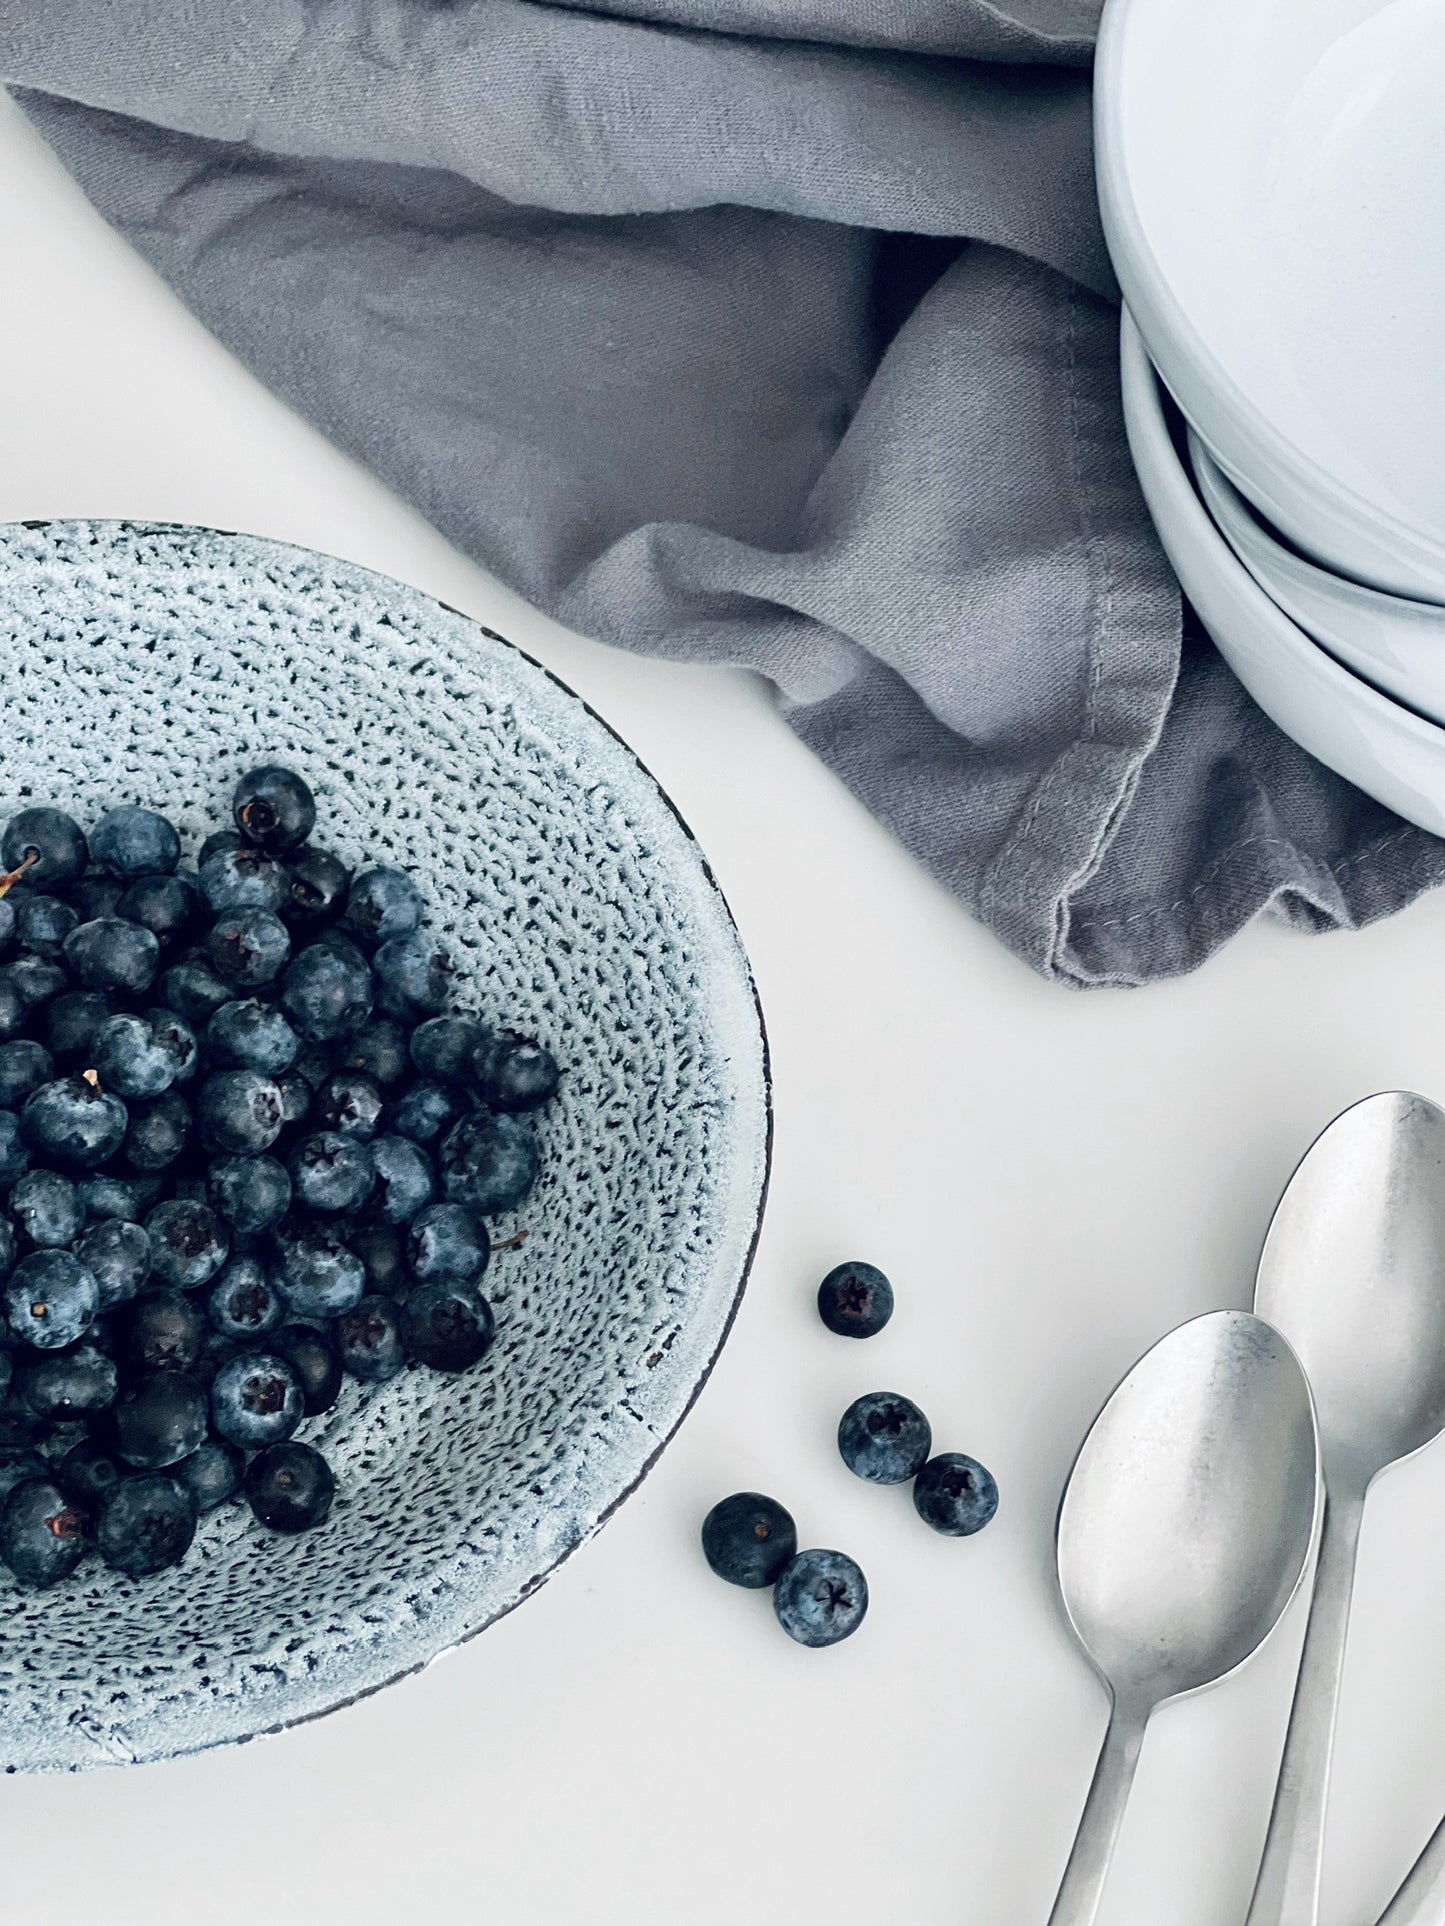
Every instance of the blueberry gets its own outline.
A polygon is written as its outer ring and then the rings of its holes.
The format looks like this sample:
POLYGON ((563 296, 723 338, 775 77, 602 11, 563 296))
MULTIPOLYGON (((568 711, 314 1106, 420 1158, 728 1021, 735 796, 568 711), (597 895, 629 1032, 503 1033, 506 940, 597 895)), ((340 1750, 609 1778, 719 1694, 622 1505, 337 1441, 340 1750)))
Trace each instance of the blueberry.
POLYGON ((400 1337, 408 1358, 444 1372, 463 1372, 477 1362, 490 1347, 494 1336, 494 1319, 488 1300, 472 1288, 446 1279, 420 1286, 408 1296, 401 1307, 400 1337))
POLYGON ((14 900, 8 895, 0 895, 0 954, 6 953, 14 946, 18 924, 18 918, 14 900))
POLYGON ((42 807, 26 808, 10 819, 0 839, 0 865, 10 873, 27 864, 26 873, 32 885, 60 888, 84 875, 89 861, 89 847, 79 825, 68 815, 56 808, 42 807))
POLYGON ((76 909, 81 923, 120 914, 119 905, 126 892, 126 885, 118 878, 94 873, 80 879, 69 886, 66 893, 68 899, 76 909))
POLYGON ((279 765, 268 765, 250 771, 238 781, 232 795, 232 809, 236 827, 249 842, 271 852, 294 850, 306 841, 314 825, 316 812, 313 794, 298 774, 279 765))
POLYGON ((317 1122, 325 1130, 357 1142, 368 1142, 377 1134, 382 1112, 382 1100, 379 1088, 372 1079, 356 1072, 343 1072, 328 1079, 317 1092, 315 1108, 317 1122))
POLYGON ((90 853, 98 868, 124 878, 170 874, 180 861, 180 839, 174 827, 164 817, 134 805, 124 805, 106 812, 89 837, 90 853))
POLYGON ((313 1092, 306 1080, 298 1072, 276 1078, 282 1101, 283 1125, 294 1125, 307 1119, 313 1107, 313 1092))
POLYGON ((487 1044, 490 1033, 478 1019, 463 1015, 444 1015, 427 1019, 416 1026, 410 1038, 410 1051, 413 1063, 423 1078, 442 1084, 461 1084, 469 1080, 472 1055, 487 1044))
POLYGON ((196 1038, 182 1020, 167 1012, 169 1028, 160 1029, 149 1015, 118 1014, 109 1017, 98 1027, 93 1040, 93 1063, 104 1087, 127 1099, 148 1099, 161 1095, 177 1081, 183 1068, 193 1069, 196 1057, 196 1038))
POLYGON ((490 1239, 485 1225, 466 1207, 455 1203, 439 1203, 424 1208, 412 1219, 408 1247, 408 1259, 412 1275, 422 1284, 442 1279, 475 1285, 487 1270, 490 1254, 490 1239))
POLYGON ((424 901, 420 890, 409 875, 397 868, 375 867, 357 873, 351 883, 343 919, 347 927, 368 940, 378 943, 411 934, 419 928, 424 910, 424 901))
POLYGON ((293 1025, 308 1042, 319 1043, 350 1036, 364 1026, 372 1011, 373 985, 370 970, 360 956, 322 943, 312 943, 295 955, 282 977, 281 1002, 293 1025))
POLYGON ((156 976, 160 961, 159 943, 151 931, 116 917, 101 918, 79 925, 66 937, 63 949, 64 962, 81 987, 95 991, 116 991, 137 996, 149 988, 156 976))
POLYGON ((225 1261, 229 1251, 229 1233, 219 1216, 206 1203, 177 1197, 154 1207, 144 1223, 151 1240, 153 1273, 160 1282, 181 1290, 192 1289, 210 1280, 225 1261))
POLYGON ((113 1014, 113 1006, 109 996, 93 991, 68 991, 56 997, 46 1008, 44 1020, 46 1042, 53 1057, 62 1062, 82 1062, 84 1067, 89 1067, 95 1039, 100 1028, 113 1014))
POLYGON ((999 1497, 996 1481, 983 1465, 965 1454, 946 1452, 931 1458, 918 1473, 913 1488, 914 1504, 919 1516, 937 1532, 951 1536, 969 1536, 985 1527, 996 1513, 999 1497))
POLYGON ((14 1110, 42 1084, 54 1078, 54 1064, 50 1054, 40 1043, 28 1038, 16 1038, 0 1044, 0 1107, 14 1110))
POLYGON ((783 1629, 801 1645, 816 1648, 832 1645, 853 1634, 861 1623, 868 1608, 868 1587, 863 1573, 854 1560, 837 1551, 816 1549, 797 1553, 776 1582, 773 1599, 775 1613, 783 1629))
POLYGON ((292 1367, 284 1359, 264 1353, 240 1355, 221 1367, 211 1386, 211 1423, 217 1435, 245 1449, 258 1449, 290 1438, 305 1413, 302 1387, 292 1367))
POLYGON ((379 1017, 364 1025, 355 1036, 346 1041, 337 1068, 367 1074, 384 1090, 401 1082, 411 1068, 407 1033, 390 1017, 379 1017))
POLYGON ((378 1008, 386 1015, 413 1023, 440 1012, 450 992, 456 969, 448 953, 432 937, 420 932, 386 939, 376 950, 372 964, 376 985, 375 998, 378 1008))
POLYGON ((27 953, 0 968, 0 979, 17 994, 26 1013, 37 1010, 67 990, 68 982, 65 968, 50 959, 27 953))
POLYGON ((79 915, 71 905, 56 897, 22 891, 17 893, 15 904, 18 940, 22 948, 52 961, 60 956, 65 938, 79 923, 79 915))
POLYGON ((34 1245, 51 1250, 71 1245, 80 1235, 84 1221, 84 1207, 75 1185, 67 1178, 54 1171, 41 1169, 31 1171, 14 1185, 9 1202, 11 1216, 34 1245))
POLYGON ((797 1538, 794 1520, 784 1507, 766 1495, 741 1491, 717 1503, 706 1516, 701 1531, 703 1553, 713 1573, 731 1583, 751 1589, 762 1589, 774 1584, 796 1553, 797 1538))
POLYGON ((250 1070, 233 1070, 210 1075, 202 1085, 197 1110, 202 1142, 209 1152, 225 1154, 255 1154, 268 1150, 279 1134, 282 1126, 281 1094, 274 1081, 250 1070))
POLYGON ((374 1175, 371 1148, 331 1132, 320 1132, 305 1139, 291 1151, 288 1162, 295 1200, 309 1209, 327 1212, 350 1212, 358 1208, 372 1188, 374 1175))
POLYGON ((838 1448, 846 1466, 864 1481, 885 1485, 905 1482, 915 1476, 928 1457, 932 1440, 930 1422, 916 1404, 901 1395, 877 1391, 858 1398, 844 1413, 838 1428, 838 1448))
POLYGON ((295 1073, 305 1081, 313 1095, 328 1081, 333 1072, 333 1059, 338 1049, 345 1049, 345 1044, 313 1044, 306 1047, 298 1058, 295 1067, 295 1073))
POLYGON ((464 1114, 467 1107, 459 1092, 438 1084, 422 1082, 413 1085, 396 1101, 389 1114, 389 1127, 395 1133, 424 1145, 434 1143, 464 1114))
POLYGON ((221 828, 209 834, 200 845, 196 860, 198 869, 212 856, 236 851, 249 846, 246 839, 235 828, 221 828))
POLYGON ((471 1056, 471 1071, 486 1103, 494 1110, 507 1113, 526 1112, 540 1107, 556 1096, 561 1074, 554 1056, 537 1041, 514 1033, 503 1033, 482 1044, 471 1056))
POLYGON ((211 1068, 245 1069, 277 1081, 294 1065, 301 1051, 301 1042, 284 1015, 275 1005, 253 998, 225 1002, 211 1017, 205 1029, 205 1054, 211 1068))
POLYGON ((372 1294, 362 1298, 358 1305, 337 1319, 335 1325, 335 1341, 344 1370, 362 1382, 373 1383, 388 1380, 403 1371, 406 1361, 399 1330, 400 1311, 395 1300, 386 1295, 372 1294))
POLYGON ((133 1185, 125 1179, 102 1174, 81 1179, 77 1186, 88 1222, 95 1223, 111 1218, 134 1222, 140 1213, 133 1185))
POLYGON ((204 1029, 215 1012, 232 1000, 234 989, 218 975, 204 956, 191 956, 168 968, 161 978, 159 986, 162 1002, 198 1031, 204 1029))
POLYGON ((152 1259, 150 1236, 141 1223, 112 1217, 91 1225, 76 1243, 75 1254, 96 1279, 101 1314, 132 1299, 150 1276, 152 1259))
POLYGON ((14 1455, 25 1453, 46 1439, 49 1429, 17 1396, 12 1395, 0 1400, 0 1458, 8 1462, 14 1455))
POLYGON ((188 1374, 166 1370, 139 1377, 122 1390, 113 1407, 114 1435, 119 1455, 127 1463, 145 1470, 161 1469, 184 1458, 204 1441, 207 1427, 207 1399, 201 1386, 188 1374))
POLYGON ((204 906, 197 879, 183 871, 174 874, 141 876, 123 891, 114 907, 114 913, 151 931, 163 950, 190 934, 202 917, 204 906))
POLYGON ((309 1325, 289 1324, 270 1334, 267 1341, 268 1351, 290 1363, 301 1386, 306 1416, 318 1415, 334 1406, 340 1390, 343 1375, 340 1360, 330 1339, 325 1333, 309 1325))
POLYGON ((245 1492, 255 1517, 262 1524, 279 1533, 297 1533, 322 1524, 330 1512, 335 1490, 334 1476, 325 1458, 310 1446, 293 1441, 264 1449, 248 1465, 245 1477, 245 1492))
POLYGON ((507 1115, 474 1114, 463 1118, 449 1133, 442 1146, 441 1167, 444 1192, 449 1201, 463 1203, 483 1215, 511 1209, 527 1196, 538 1175, 539 1155, 535 1138, 527 1123, 507 1115))
POLYGON ((367 1278, 363 1263, 330 1229, 314 1225, 301 1230, 277 1234, 277 1259, 273 1280, 294 1315, 301 1318, 332 1317, 352 1308, 364 1294, 367 1278))
POLYGON ((17 1339, 41 1349, 58 1349, 78 1341, 100 1308, 96 1277, 71 1253, 57 1250, 40 1250, 21 1259, 4 1286, 4 1301, 10 1329, 17 1339))
POLYGON ((375 1178, 376 1207, 385 1222, 396 1224, 407 1222, 436 1195, 436 1182, 431 1161, 423 1150, 406 1138, 394 1135, 382 1135, 369 1147, 375 1178))
POLYGON ((131 1370, 145 1373, 166 1372, 193 1374, 200 1360, 207 1335, 206 1315, 188 1295, 172 1287, 148 1290, 135 1299, 123 1321, 121 1346, 123 1361, 131 1370))
POLYGON ((191 1491, 174 1475, 158 1474, 125 1480, 101 1499, 96 1521, 96 1545, 107 1566, 131 1578, 146 1577, 182 1562, 193 1540, 197 1521, 197 1502, 191 1491))
POLYGON ((48 1587, 72 1574, 87 1549, 84 1517, 49 1477, 31 1477, 14 1485, 0 1513, 0 1555, 21 1585, 34 1588, 48 1587))
POLYGON ((280 1324, 283 1316, 283 1306, 279 1295, 268 1280, 261 1263, 254 1256, 242 1255, 231 1259, 218 1275, 209 1297, 209 1313, 213 1327, 225 1335, 244 1341, 263 1335, 280 1324))
POLYGON ((17 1392, 41 1420, 54 1424, 70 1423, 107 1408, 114 1400, 117 1388, 116 1363, 92 1345, 83 1343, 60 1351, 31 1353, 21 1361, 17 1375, 17 1392))
POLYGON ((239 1234, 250 1235, 270 1228, 281 1220, 292 1202, 292 1185, 287 1169, 271 1156, 230 1156, 213 1161, 208 1171, 207 1201, 239 1234))
MULTIPOLYGON (((70 1492, 61 1474, 63 1459, 60 1466, 51 1465, 37 1451, 29 1449, 9 1449, 0 1452, 0 1511, 11 1490, 25 1479, 55 1477, 67 1495, 73 1497, 81 1504, 85 1502, 78 1493, 70 1492)), ((38 1427, 39 1421, 33 1420, 38 1427)))
POLYGON ((365 1266, 368 1292, 395 1297, 403 1296, 412 1282, 405 1266, 403 1236, 399 1227, 383 1222, 373 1222, 358 1225, 348 1232, 348 1244, 365 1266))
POLYGON ((84 1510, 91 1510, 105 1494, 118 1483, 124 1474, 115 1457, 96 1439, 86 1438, 71 1447, 53 1468, 53 1475, 64 1494, 84 1510))
POLYGON ((218 976, 241 988, 257 988, 275 981, 290 957, 291 943, 285 924, 271 910, 247 909, 220 916, 213 925, 207 944, 209 958, 218 976))
MULTIPOLYGON (((163 1200, 168 1191, 170 1180, 162 1171, 134 1171, 127 1180, 136 1198, 137 1221, 141 1221, 157 1203, 163 1200)), ((161 1110, 177 1100, 173 1096, 169 1096, 151 1108, 161 1110)))
POLYGON ((289 887, 281 912, 289 923, 298 927, 316 926, 328 922, 343 911, 351 873, 333 853, 308 845, 288 858, 289 887))
POLYGON ((214 1509, 235 1495, 240 1489, 244 1473, 244 1454, 236 1447, 220 1440, 208 1439, 172 1469, 170 1475, 190 1492, 199 1512, 204 1513, 214 1509))
POLYGON ((30 1007, 26 1001, 19 986, 8 979, 5 969, 0 968, 0 1039, 14 1039, 26 1025, 30 1007))
POLYGON ((261 909, 278 913, 285 902, 289 881, 288 873, 279 861, 257 848, 244 846, 237 849, 216 852, 205 858, 198 867, 199 888, 214 915, 248 909, 261 909))
POLYGON ((152 1103, 134 1108, 124 1140, 123 1155, 126 1162, 135 1172, 149 1176, 169 1168, 183 1152, 190 1138, 191 1126, 191 1109, 179 1092, 171 1091, 152 1103))
POLYGON ((891 1317, 894 1306, 893 1290, 887 1277, 870 1263, 852 1262, 837 1266, 823 1279, 818 1291, 819 1315, 828 1329, 839 1335, 860 1338, 870 1337, 883 1329, 891 1317))

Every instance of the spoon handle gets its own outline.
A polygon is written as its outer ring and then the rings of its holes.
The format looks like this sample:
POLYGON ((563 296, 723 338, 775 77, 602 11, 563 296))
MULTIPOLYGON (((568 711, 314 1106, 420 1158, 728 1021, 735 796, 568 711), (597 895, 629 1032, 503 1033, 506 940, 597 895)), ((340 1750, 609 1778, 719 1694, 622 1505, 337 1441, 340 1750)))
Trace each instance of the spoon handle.
POLYGON ((1445 1926, 1445 1819, 1442 1819, 1379 1921, 1377 1926, 1445 1926))
POLYGON ((1313 1594, 1273 1808, 1246 1926, 1317 1926, 1325 1815, 1337 1708, 1364 1494, 1327 1492, 1313 1594))
POLYGON ((1049 1920, 1049 1926, 1093 1926, 1137 1764, 1149 1710, 1125 1707, 1115 1702, 1072 1849, 1049 1920))

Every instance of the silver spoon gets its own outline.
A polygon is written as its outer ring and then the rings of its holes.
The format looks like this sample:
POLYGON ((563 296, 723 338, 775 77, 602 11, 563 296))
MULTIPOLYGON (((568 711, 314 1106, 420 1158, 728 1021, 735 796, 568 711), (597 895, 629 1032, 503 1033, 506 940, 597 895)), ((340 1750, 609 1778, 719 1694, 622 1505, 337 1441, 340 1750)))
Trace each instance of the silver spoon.
POLYGON ((1103 1408, 1084 1441, 1063 1497, 1056 1536, 1060 1587, 1071 1625, 1111 1694, 1111 1718, 1049 1926, 1087 1926, 1094 1921, 1148 1720, 1157 1704, 1216 1682, 1243 1662, 1270 1632, 1302 1577, 1314 1531, 1319 1489, 1317 1445, 1309 1388, 1288 1343, 1250 1313, 1224 1310, 1181 1325, 1145 1354, 1103 1408))
POLYGON ((1359 1530, 1367 1489, 1384 1468, 1424 1447, 1445 1427, 1445 1111, 1411 1092, 1387 1092, 1368 1098, 1337 1117, 1306 1153, 1277 1208, 1260 1258, 1254 1309, 1288 1337, 1308 1374, 1318 1414, 1325 1508, 1310 1612, 1276 1794, 1247 1926, 1316 1926, 1328 1781, 1359 1530))

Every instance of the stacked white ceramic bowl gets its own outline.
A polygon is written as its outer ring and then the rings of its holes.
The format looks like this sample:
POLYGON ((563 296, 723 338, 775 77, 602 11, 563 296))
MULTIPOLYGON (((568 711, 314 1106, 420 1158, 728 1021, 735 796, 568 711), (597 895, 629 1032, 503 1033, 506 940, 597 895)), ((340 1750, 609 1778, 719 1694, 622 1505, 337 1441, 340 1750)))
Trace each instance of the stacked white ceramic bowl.
POLYGON ((1445 835, 1445 94, 1445 0, 1106 0, 1096 71, 1096 147, 1105 229, 1126 305, 1123 339, 1125 407, 1134 459, 1166 550, 1212 636, 1261 705, 1309 751, 1412 820, 1445 835), (1170 421, 1165 390, 1188 429, 1170 421))

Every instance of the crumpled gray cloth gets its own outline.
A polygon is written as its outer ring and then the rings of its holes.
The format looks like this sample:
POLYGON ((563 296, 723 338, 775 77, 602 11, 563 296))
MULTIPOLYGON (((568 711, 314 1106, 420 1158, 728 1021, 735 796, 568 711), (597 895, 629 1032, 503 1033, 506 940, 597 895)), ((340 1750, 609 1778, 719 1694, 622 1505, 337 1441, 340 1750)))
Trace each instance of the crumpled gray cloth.
POLYGON ((1262 909, 1315 929, 1365 923, 1445 878, 1445 850, 1314 764, 1262 717, 1182 610, 1131 473, 1116 390, 1117 312, 1092 189, 1088 68, 1098 0, 320 0, 0 0, 0 75, 93 200, 228 345, 284 397, 413 502, 453 541, 567 624, 625 648, 754 668, 774 684, 792 725, 914 854, 1032 967, 1074 985, 1133 983, 1189 969, 1262 909))

